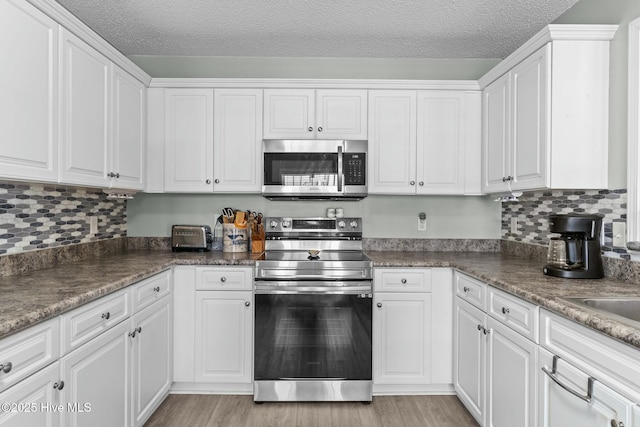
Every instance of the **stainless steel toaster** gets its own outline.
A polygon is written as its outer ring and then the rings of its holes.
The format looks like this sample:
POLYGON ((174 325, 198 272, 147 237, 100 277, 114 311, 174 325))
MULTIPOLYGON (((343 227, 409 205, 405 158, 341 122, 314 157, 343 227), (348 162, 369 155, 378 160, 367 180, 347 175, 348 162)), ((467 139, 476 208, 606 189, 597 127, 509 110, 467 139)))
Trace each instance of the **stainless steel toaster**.
POLYGON ((172 251, 208 251, 212 249, 213 238, 212 234, 211 227, 207 225, 172 225, 172 251))

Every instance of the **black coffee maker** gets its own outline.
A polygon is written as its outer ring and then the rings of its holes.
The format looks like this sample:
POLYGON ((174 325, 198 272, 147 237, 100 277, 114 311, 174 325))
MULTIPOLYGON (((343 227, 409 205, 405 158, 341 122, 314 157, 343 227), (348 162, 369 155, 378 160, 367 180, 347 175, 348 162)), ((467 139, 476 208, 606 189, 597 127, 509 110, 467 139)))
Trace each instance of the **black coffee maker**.
POLYGON ((549 216, 549 230, 553 233, 559 233, 561 237, 554 237, 549 241, 548 262, 542 272, 547 275, 568 278, 587 278, 591 279, 604 277, 600 244, 600 235, 603 215, 597 214, 555 214, 549 216))

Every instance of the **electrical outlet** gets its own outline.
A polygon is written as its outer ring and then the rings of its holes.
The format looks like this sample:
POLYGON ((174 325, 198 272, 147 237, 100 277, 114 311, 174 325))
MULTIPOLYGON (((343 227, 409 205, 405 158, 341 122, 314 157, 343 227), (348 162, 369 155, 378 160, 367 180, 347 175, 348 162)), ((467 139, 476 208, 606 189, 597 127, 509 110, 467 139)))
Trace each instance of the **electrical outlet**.
POLYGON ((513 234, 517 234, 518 232, 518 218, 514 216, 515 217, 511 217, 511 233, 513 234))
POLYGON ((97 234, 98 230, 98 217, 96 216, 91 216, 90 218, 89 216, 90 230, 90 234, 93 235, 97 234))
POLYGON ((626 247, 626 223, 622 222, 612 222, 612 245, 615 247, 626 247))
POLYGON ((418 231, 426 231, 427 227, 426 218, 426 213, 422 212, 418 215, 418 231))

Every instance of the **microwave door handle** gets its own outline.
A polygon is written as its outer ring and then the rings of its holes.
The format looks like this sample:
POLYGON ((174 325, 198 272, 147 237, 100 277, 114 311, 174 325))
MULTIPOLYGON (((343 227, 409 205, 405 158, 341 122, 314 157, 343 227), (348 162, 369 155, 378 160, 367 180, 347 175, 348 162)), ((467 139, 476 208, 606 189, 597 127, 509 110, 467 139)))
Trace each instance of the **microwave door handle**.
POLYGON ((338 145, 338 163, 337 167, 338 171, 337 176, 337 191, 341 193, 343 190, 342 191, 343 169, 343 149, 342 145, 338 145))

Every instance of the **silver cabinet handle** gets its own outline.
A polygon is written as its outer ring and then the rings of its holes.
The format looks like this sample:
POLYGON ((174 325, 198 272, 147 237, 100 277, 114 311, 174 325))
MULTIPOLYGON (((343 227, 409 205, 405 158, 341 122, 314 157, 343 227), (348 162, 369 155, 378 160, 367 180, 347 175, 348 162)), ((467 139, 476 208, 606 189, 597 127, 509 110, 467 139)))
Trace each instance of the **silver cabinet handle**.
POLYGON ((488 335, 491 332, 490 329, 484 328, 483 326, 483 333, 484 335, 488 335))
POLYGON ((463 286, 463 290, 466 294, 467 293, 470 291, 470 288, 465 286, 464 288, 463 286))
POLYGON ((210 179, 206 179, 205 183, 208 184, 212 183, 211 182, 211 180, 210 179))
POLYGON ((245 301, 244 305, 247 307, 249 307, 251 304, 251 302, 249 301, 245 301))
POLYGON ((424 182, 422 181, 420 181, 419 184, 419 186, 424 186, 424 182))
POLYGON ((310 132, 314 131, 313 130, 313 127, 309 127, 308 130, 310 132))
POLYGON ((479 331, 483 330, 483 326, 479 324, 478 323, 477 328, 479 331))
POLYGON ((0 369, 3 373, 7 374, 8 373, 12 370, 12 363, 10 362, 6 362, 8 363, 0 364, 0 369))
POLYGON ((120 178, 120 174, 118 173, 116 173, 116 178, 119 179, 120 178))
POLYGON ((375 305, 379 308, 383 307, 382 306, 382 303, 378 303, 375 305))
POLYGON ((108 320, 110 317, 110 312, 105 312, 107 313, 103 313, 101 317, 106 320, 108 320))
POLYGON ((502 307, 502 310, 501 310, 503 314, 509 314, 510 310, 510 309, 506 307, 502 307))
POLYGON ((63 389, 64 387, 64 381, 61 380, 61 381, 54 383, 53 388, 59 390, 59 391, 63 389))
POLYGON ((415 181, 410 181, 410 185, 413 185, 411 186, 415 185, 415 181))
POLYGON ((624 423, 622 421, 614 420, 616 419, 611 419, 610 426, 613 427, 625 427, 624 423))
POLYGON ((220 182, 220 180, 219 179, 215 179, 214 182, 214 183, 219 184, 220 182))
POLYGON ((548 376, 558 385, 565 390, 584 401, 588 403, 591 401, 593 389, 593 385, 596 380, 591 375, 588 379, 587 388, 587 394, 583 395, 579 392, 572 389, 566 385, 561 382, 557 375, 557 361, 561 358, 555 355, 553 355, 552 369, 550 372, 546 367, 542 367, 543 372, 548 376))
POLYGON ((133 331, 128 334, 131 338, 135 338, 136 334, 137 332, 137 334, 141 333, 142 329, 140 326, 136 328, 133 331))
POLYGON ((225 283, 227 279, 225 278, 227 277, 221 277, 220 281, 224 283, 224 281, 225 283))
POLYGON ((322 127, 318 127, 318 131, 321 132, 323 131, 323 128, 322 127))
POLYGON ((156 286, 158 287, 154 287, 153 290, 153 291, 157 293, 160 292, 160 286, 156 286))
POLYGON ((408 279, 405 278, 401 279, 401 283, 404 284, 408 283, 407 282, 407 280, 408 279))

